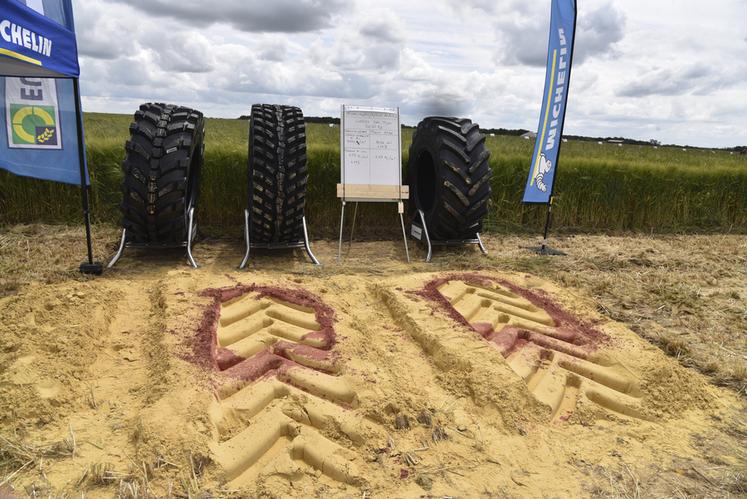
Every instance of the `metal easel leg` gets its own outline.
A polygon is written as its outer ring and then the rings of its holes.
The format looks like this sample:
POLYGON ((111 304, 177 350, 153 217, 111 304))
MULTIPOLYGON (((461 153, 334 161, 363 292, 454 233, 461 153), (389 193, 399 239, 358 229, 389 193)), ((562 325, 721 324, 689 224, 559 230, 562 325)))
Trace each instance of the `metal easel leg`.
POLYGON ((410 258, 408 244, 407 237, 402 210, 400 208, 399 212, 399 216, 401 224, 403 236, 403 239, 405 247, 407 262, 410 263, 410 258))
POLYGON ((187 258, 190 265, 194 268, 198 268, 198 265, 195 261, 192 254, 192 245, 193 239, 196 234, 194 222, 194 206, 189 211, 189 218, 186 250, 187 248, 187 258))
POLYGON ((337 260, 339 264, 341 259, 341 255, 342 243, 344 223, 344 218, 346 202, 343 199, 342 204, 341 214, 340 229, 337 260))
POLYGON ((484 255, 487 255, 488 253, 482 241, 480 233, 476 233, 476 238, 478 242, 478 245, 481 251, 484 255))
POLYGON ((126 244, 126 229, 123 229, 120 244, 117 251, 108 264, 106 268, 110 269, 116 264, 123 254, 126 244))
POLYGON ((357 214, 359 202, 356 202, 355 205, 353 220, 352 222, 351 229, 349 244, 349 250, 352 246, 352 245, 354 234, 355 225, 357 217, 357 214))
POLYGON ((313 253, 310 244, 305 216, 302 219, 303 226, 303 230, 305 249, 309 257, 315 265, 321 265, 320 263, 313 253))
POLYGON ((427 244, 427 251, 426 262, 430 264, 432 257, 432 246, 427 227, 423 210, 418 210, 427 244))
POLYGON ((245 269, 248 263, 250 256, 251 243, 250 242, 250 232, 249 221, 250 213, 248 209, 245 209, 244 212, 244 229, 245 241, 246 247, 245 254, 239 266, 239 269, 245 269))

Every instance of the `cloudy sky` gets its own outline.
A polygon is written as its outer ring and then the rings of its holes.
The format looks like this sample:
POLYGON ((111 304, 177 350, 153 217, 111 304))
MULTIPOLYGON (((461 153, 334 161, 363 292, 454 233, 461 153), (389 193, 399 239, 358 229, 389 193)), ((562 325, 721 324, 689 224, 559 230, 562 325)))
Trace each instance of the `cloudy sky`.
MULTIPOLYGON (((142 101, 164 101, 193 106, 209 116, 233 118, 247 113, 253 103, 293 104, 302 107, 307 116, 338 115, 340 103, 401 107, 404 123, 415 124, 426 115, 443 114, 470 117, 485 127, 536 129, 544 79, 550 0, 75 0, 85 110, 131 114, 142 101)), ((581 0, 566 133, 597 136, 622 136, 701 146, 728 146, 747 144, 747 21, 747 0, 624 0, 581 0)))

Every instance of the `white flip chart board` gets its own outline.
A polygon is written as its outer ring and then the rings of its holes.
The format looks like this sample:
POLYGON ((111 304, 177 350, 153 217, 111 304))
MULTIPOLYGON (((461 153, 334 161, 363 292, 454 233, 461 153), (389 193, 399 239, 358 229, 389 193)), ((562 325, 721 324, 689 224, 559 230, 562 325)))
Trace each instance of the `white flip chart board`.
POLYGON ((401 136, 399 108, 381 108, 343 105, 341 115, 341 184, 338 188, 338 196, 344 199, 356 198, 362 200, 369 198, 373 200, 399 200, 406 196, 402 189, 401 136))

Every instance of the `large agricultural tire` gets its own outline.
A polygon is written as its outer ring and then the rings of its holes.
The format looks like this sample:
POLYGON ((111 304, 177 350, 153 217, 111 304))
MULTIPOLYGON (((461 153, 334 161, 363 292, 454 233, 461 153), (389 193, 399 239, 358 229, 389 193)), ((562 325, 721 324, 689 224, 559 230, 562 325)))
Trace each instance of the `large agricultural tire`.
POLYGON ((126 154, 123 164, 124 177, 122 185, 123 199, 121 206, 123 228, 127 231, 127 242, 158 245, 173 245, 185 242, 187 238, 189 210, 197 207, 201 172, 204 156, 204 121, 202 113, 189 108, 159 103, 148 103, 140 106, 130 127, 130 138, 125 144, 126 154))
POLYGON ((490 151, 485 146, 485 135, 480 132, 479 126, 468 119, 437 117, 428 117, 418 124, 409 153, 409 168, 410 203, 415 221, 421 223, 416 210, 423 210, 430 238, 436 240, 456 240, 471 239, 482 230, 483 219, 488 212, 488 205, 491 193, 490 180, 492 173, 489 164, 490 151))
POLYGON ((251 111, 248 170, 249 187, 250 235, 252 244, 281 245, 303 241, 303 222, 306 190, 308 179, 305 124, 301 108, 277 105, 253 105, 251 111))

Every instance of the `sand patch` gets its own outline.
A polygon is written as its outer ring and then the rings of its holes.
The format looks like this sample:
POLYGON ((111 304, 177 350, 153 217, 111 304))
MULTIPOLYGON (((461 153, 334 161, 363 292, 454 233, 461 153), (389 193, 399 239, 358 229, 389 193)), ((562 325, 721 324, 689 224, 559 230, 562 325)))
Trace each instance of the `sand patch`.
MULTIPOLYGON (((24 469, 10 481, 15 491, 85 492, 87 497, 107 497, 136 486, 157 496, 209 492, 215 497, 400 496, 589 496, 618 469, 642 476, 653 466, 665 477, 678 477, 677 469, 700 463, 707 444, 735 442, 725 432, 741 405, 733 393, 708 384, 702 375, 686 369, 622 325, 605 319, 574 294, 534 276, 483 271, 479 282, 440 273, 412 273, 388 277, 335 274, 221 273, 208 269, 171 271, 159 279, 114 278, 84 283, 33 287, 3 301, 3 343, 0 394, 2 435, 37 442, 56 442, 76 434, 75 455, 45 460, 41 469, 24 469), (436 281, 440 302, 422 292, 436 281), (43 398, 39 391, 49 389, 53 397, 43 398)), ((739 470, 739 456, 730 448, 724 464, 739 470)))

